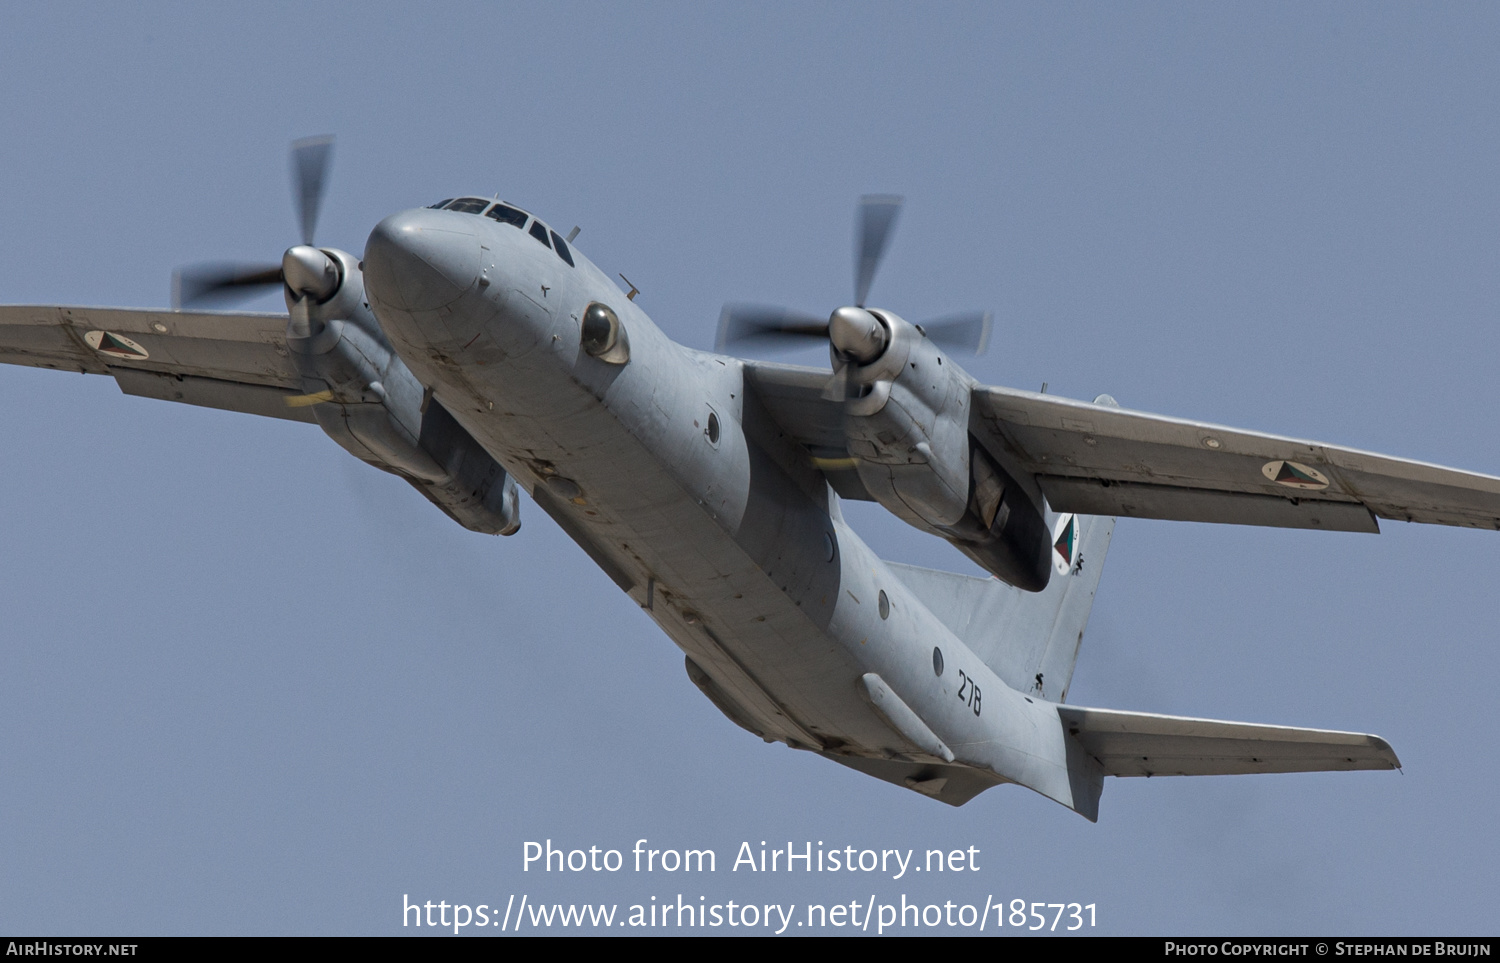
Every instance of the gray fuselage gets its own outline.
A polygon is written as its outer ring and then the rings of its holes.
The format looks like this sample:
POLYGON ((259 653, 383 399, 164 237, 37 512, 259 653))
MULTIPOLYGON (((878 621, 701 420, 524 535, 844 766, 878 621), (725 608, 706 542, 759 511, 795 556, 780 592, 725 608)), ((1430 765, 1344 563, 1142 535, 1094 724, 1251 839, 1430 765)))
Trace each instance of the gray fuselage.
POLYGON ((470 214, 422 208, 388 217, 371 233, 363 267, 370 305, 399 355, 434 396, 687 654, 694 679, 731 719, 767 739, 836 756, 937 765, 944 763, 874 708, 863 676, 875 672, 965 764, 1036 787, 1044 757, 1056 757, 1055 746, 1032 751, 1027 733, 1057 729, 1055 714, 1007 686, 927 609, 843 521, 836 496, 799 448, 781 433, 747 388, 740 361, 676 345, 585 257, 573 251, 573 266, 521 229, 470 214), (614 310, 628 342, 628 360, 612 362, 591 356, 581 347, 580 319, 594 302, 614 310), (954 698, 962 677, 982 692, 982 713, 971 696, 954 698))

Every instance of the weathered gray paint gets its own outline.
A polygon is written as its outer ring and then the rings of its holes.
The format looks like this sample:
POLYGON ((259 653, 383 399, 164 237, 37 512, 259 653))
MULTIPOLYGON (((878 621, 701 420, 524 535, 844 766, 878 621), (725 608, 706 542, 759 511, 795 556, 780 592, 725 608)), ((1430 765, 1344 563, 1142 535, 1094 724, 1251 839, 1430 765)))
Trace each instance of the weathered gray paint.
POLYGON ((114 375, 129 393, 305 420, 305 411, 356 456, 405 478, 461 523, 481 531, 513 531, 517 482, 683 650, 690 680, 739 726, 957 806, 991 785, 1017 782, 1095 819, 1103 775, 1387 768, 1397 761, 1376 737, 1062 706, 1113 526, 1109 518, 1084 521, 1078 549, 1084 565, 1057 573, 1043 591, 1027 594, 1003 583, 884 563, 844 522, 837 495, 900 501, 911 524, 936 532, 958 513, 953 466, 968 464, 970 435, 1033 503, 1167 517, 1360 530, 1359 520, 1376 516, 1500 527, 1500 480, 1376 455, 1117 409, 1105 398, 1093 404, 981 386, 894 315, 885 314, 904 364, 850 372, 850 381, 871 390, 854 404, 826 398, 827 372, 741 361, 675 345, 579 251, 571 268, 525 232, 474 215, 421 209, 389 217, 372 233, 363 264, 335 250, 346 285, 321 305, 289 294, 290 317, 40 307, 0 308, 0 361, 114 375), (606 304, 623 324, 629 351, 593 358, 581 346, 579 321, 590 302, 606 304), (894 398, 922 435, 903 457, 868 419, 894 398), (1331 480, 1325 491, 1286 490, 1261 473, 1276 458, 1311 465, 1331 480), (128 336, 147 357, 107 359, 84 341, 90 330, 128 336), (930 474, 936 488, 888 473, 877 463, 930 474))

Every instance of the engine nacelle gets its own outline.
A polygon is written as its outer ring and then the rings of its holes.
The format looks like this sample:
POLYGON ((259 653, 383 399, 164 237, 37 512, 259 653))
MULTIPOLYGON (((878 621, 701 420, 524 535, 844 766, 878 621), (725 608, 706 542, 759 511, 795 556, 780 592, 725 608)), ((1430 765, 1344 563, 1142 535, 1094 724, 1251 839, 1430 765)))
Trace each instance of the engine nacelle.
POLYGON ((1052 573, 1052 538, 1044 511, 1020 483, 993 460, 977 442, 970 439, 970 458, 972 485, 971 498, 964 517, 946 532, 947 539, 982 567, 1008 583, 1029 591, 1040 591, 1046 587, 1052 573))
POLYGON ((969 431, 972 378, 952 362, 915 327, 887 311, 869 311, 886 328, 885 349, 868 364, 851 364, 848 376, 853 390, 844 406, 848 449, 867 492, 881 505, 913 526, 945 538, 995 576, 1026 590, 1041 591, 1051 578, 1050 535, 1041 502, 973 440, 969 431))
POLYGON ((961 370, 944 362, 943 354, 912 326, 887 312, 869 312, 888 329, 886 348, 873 362, 852 369, 848 378, 855 389, 845 404, 845 426, 850 454, 857 459, 857 470, 868 491, 888 509, 917 527, 940 528, 958 523, 969 502, 968 416, 970 380, 961 370))
POLYGON ((332 249, 322 249, 338 279, 337 289, 321 301, 286 288, 289 317, 287 344, 302 371, 305 395, 300 400, 313 406, 314 417, 326 433, 357 458, 407 480, 439 508, 468 529, 490 534, 511 534, 519 529, 519 497, 514 480, 436 400, 432 399, 390 345, 366 302, 359 263, 350 254, 332 249))

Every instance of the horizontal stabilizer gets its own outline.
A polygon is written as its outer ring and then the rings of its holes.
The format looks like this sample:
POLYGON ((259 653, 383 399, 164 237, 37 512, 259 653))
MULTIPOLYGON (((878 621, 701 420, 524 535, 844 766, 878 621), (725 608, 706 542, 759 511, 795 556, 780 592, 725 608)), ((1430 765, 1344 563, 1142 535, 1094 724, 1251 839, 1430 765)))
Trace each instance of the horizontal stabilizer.
POLYGON ((1387 770, 1400 767, 1399 759, 1386 741, 1374 735, 1336 731, 1252 724, 1060 705, 1056 708, 1067 731, 1102 765, 1105 774, 1119 776, 1210 775, 1322 771, 1387 770))

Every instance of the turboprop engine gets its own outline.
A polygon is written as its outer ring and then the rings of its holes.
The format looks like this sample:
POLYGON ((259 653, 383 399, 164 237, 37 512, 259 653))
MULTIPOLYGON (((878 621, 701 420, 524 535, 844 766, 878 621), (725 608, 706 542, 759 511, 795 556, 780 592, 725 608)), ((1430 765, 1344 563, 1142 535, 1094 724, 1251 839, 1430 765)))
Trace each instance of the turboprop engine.
POLYGON ((798 311, 754 305, 726 305, 720 323, 719 348, 742 342, 793 342, 809 338, 827 338, 835 374, 823 397, 843 402, 847 449, 865 489, 874 500, 913 526, 946 539, 992 574, 1023 589, 1038 592, 1047 585, 1052 569, 1051 539, 1042 494, 1025 472, 1007 470, 997 456, 980 445, 969 432, 970 399, 976 381, 946 357, 938 343, 980 354, 987 342, 991 316, 986 312, 968 312, 914 326, 889 311, 868 309, 864 305, 902 204, 900 197, 867 194, 860 202, 856 227, 854 305, 835 310, 827 321, 798 311))
POLYGON ((393 349, 367 306, 358 262, 344 251, 298 246, 284 255, 285 294, 290 316, 286 342, 302 369, 305 394, 297 401, 312 405, 314 417, 326 433, 359 459, 406 479, 465 528, 491 534, 511 534, 519 529, 519 502, 514 480, 424 388, 393 349))
POLYGON ((178 271, 174 288, 177 306, 217 301, 258 293, 270 284, 282 286, 289 314, 285 346, 296 360, 305 393, 289 398, 289 404, 311 408, 314 419, 340 446, 367 463, 405 479, 442 510, 468 529, 491 534, 511 534, 519 529, 519 498, 514 480, 424 388, 393 349, 366 302, 360 261, 343 250, 314 247, 312 238, 331 149, 331 138, 314 138, 293 144, 292 164, 303 242, 286 250, 280 265, 205 265, 178 271))
POLYGON ((988 571, 1014 585, 1034 592, 1045 587, 1052 571, 1050 535, 1039 494, 1029 492, 973 439, 969 431, 970 397, 975 380, 947 358, 922 330, 889 312, 847 306, 834 312, 828 326, 837 390, 842 383, 848 449, 864 487, 879 504, 914 526, 945 538, 988 571))

